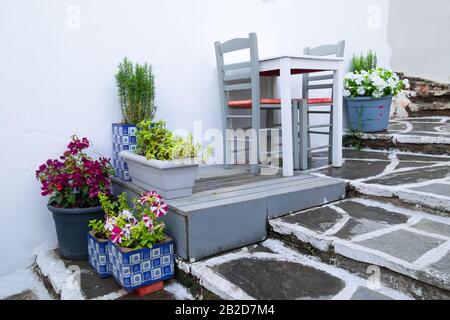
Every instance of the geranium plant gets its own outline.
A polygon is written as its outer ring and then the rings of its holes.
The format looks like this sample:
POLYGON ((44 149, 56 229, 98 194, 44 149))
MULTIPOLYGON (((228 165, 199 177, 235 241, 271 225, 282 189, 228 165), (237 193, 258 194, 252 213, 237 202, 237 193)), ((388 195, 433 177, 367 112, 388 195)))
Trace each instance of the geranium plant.
POLYGON ((106 214, 105 221, 99 220, 91 220, 90 225, 95 232, 97 236, 108 238, 113 242, 124 248, 130 248, 134 249, 149 248, 165 239, 164 230, 165 224, 157 219, 160 218, 168 213, 168 206, 155 191, 144 193, 139 199, 133 199, 133 208, 128 207, 126 200, 126 193, 122 193, 119 197, 117 201, 113 202, 110 198, 104 195, 100 195, 101 201, 106 214))
POLYGON ((395 73, 390 70, 382 68, 377 68, 369 70, 361 70, 347 73, 344 78, 344 97, 368 97, 379 98, 387 96, 396 96, 401 90, 409 88, 409 83, 407 79, 401 80, 395 73))
POLYGON ((42 185, 41 188, 43 196, 50 196, 49 201, 49 205, 63 208, 86 208, 95 207, 100 205, 98 196, 99 192, 110 195, 110 182, 109 177, 113 174, 113 170, 108 159, 103 157, 95 160, 86 154, 85 150, 89 148, 90 144, 89 140, 85 137, 80 140, 76 135, 73 135, 67 149, 59 159, 49 160, 42 164, 36 172, 36 179, 40 181, 42 185))

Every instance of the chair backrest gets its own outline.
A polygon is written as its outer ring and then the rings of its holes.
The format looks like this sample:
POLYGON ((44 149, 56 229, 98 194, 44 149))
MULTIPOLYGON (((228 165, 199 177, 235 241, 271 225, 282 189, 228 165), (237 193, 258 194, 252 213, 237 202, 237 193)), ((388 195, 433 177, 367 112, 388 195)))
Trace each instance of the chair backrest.
MULTIPOLYGON (((303 97, 308 99, 310 90, 329 89, 333 87, 333 83, 332 82, 333 78, 333 74, 317 75, 311 75, 305 74, 303 84, 303 97), (331 83, 322 83, 327 80, 331 80, 331 83), (316 84, 317 80, 321 82, 320 84, 316 84)), ((345 47, 345 41, 341 40, 336 44, 331 44, 323 45, 312 48, 307 46, 304 50, 304 55, 327 56, 335 56, 340 58, 344 57, 345 47)))
POLYGON ((251 96, 253 108, 259 109, 260 97, 259 90, 259 62, 257 37, 255 33, 249 33, 249 38, 235 38, 222 43, 218 41, 215 44, 216 57, 219 87, 222 103, 225 110, 227 108, 230 92, 235 91, 247 90, 251 91, 251 96), (245 49, 249 49, 250 53, 250 61, 228 64, 224 64, 224 54, 239 51, 245 49))

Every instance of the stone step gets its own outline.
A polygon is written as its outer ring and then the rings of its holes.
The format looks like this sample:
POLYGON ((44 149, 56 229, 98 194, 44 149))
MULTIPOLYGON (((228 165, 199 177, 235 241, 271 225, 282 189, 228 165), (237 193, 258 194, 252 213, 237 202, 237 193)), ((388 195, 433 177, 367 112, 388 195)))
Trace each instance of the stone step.
POLYGON ((34 266, 34 271, 45 285, 50 293, 55 299, 68 300, 176 300, 190 300, 194 298, 187 289, 174 280, 165 281, 163 290, 141 297, 132 292, 128 292, 120 287, 113 278, 102 279, 96 274, 87 261, 69 261, 58 256, 56 249, 43 247, 36 250, 36 260, 34 266))
MULTIPOLYGON (((271 218, 341 199, 345 197, 345 183, 336 179, 320 177, 297 171, 293 177, 284 177, 279 174, 263 175, 253 175, 246 171, 231 175, 221 166, 209 166, 199 169, 199 175, 195 185, 193 194, 189 197, 168 200, 169 214, 162 218, 166 227, 165 231, 176 243, 175 254, 186 260, 196 261, 238 248, 259 242, 267 237, 267 220, 271 218)), ((147 191, 129 182, 125 183, 115 180, 113 184, 113 190, 115 194, 126 192, 131 196, 136 197, 147 191)))
POLYGON ((53 299, 39 277, 33 272, 33 268, 29 267, 29 268, 22 269, 8 275, 0 277, 0 300, 51 300, 53 299))
MULTIPOLYGON (((387 150, 392 149, 396 149, 409 152, 413 152, 429 154, 446 155, 450 155, 450 117, 441 116, 437 117, 412 117, 408 118, 391 120, 387 131, 378 133, 365 133, 361 135, 361 142, 363 146, 367 148, 387 150)), ((345 144, 351 144, 347 139, 345 144)))
POLYGON ((271 220, 269 224, 274 234, 303 250, 307 248, 323 258, 323 260, 361 275, 367 267, 378 273, 384 284, 420 299, 450 298, 450 218, 437 216, 409 207, 399 206, 383 199, 376 200, 358 197, 352 198, 271 220))
POLYGON ((411 297, 381 285, 373 278, 368 280, 351 274, 347 271, 319 261, 313 257, 301 254, 286 246, 283 242, 269 238, 263 242, 205 260, 193 263, 187 263, 179 261, 178 265, 181 270, 208 291, 222 299, 242 299, 277 300, 281 299, 294 300, 298 299, 303 300, 318 299, 371 300, 412 299, 411 297))
MULTIPOLYGON (((384 197, 397 198, 403 201, 431 209, 429 213, 450 216, 450 157, 444 156, 437 156, 393 151, 391 152, 365 149, 361 151, 346 149, 343 152, 344 162, 342 168, 331 168, 314 169, 309 173, 315 175, 333 177, 347 182, 349 188, 361 194, 384 197)), ((313 159, 319 160, 327 155, 320 153, 316 153, 313 159)))

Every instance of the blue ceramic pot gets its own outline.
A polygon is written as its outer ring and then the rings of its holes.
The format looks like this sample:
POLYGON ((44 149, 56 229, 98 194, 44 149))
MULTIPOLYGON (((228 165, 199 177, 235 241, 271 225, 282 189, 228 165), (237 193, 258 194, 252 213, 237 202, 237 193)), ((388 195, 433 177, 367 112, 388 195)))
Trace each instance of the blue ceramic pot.
POLYGON ((392 95, 380 98, 366 97, 353 97, 355 98, 346 97, 345 101, 348 117, 348 127, 353 130, 367 133, 374 132, 379 132, 387 130, 389 124, 390 110, 392 99, 392 95))
POLYGON ((146 248, 134 250, 133 249, 123 248, 109 240, 109 258, 110 272, 118 283, 125 289, 129 291, 174 277, 174 255, 173 240, 166 236, 166 241, 155 245, 151 248, 146 248))

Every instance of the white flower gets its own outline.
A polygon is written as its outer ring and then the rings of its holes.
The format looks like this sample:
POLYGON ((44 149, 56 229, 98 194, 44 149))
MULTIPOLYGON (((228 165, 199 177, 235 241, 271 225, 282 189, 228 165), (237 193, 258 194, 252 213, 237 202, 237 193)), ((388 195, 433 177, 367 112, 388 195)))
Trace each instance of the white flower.
POLYGON ((355 78, 355 74, 351 72, 347 73, 344 77, 345 80, 354 80, 355 78))
POLYGON ((114 228, 116 224, 116 219, 113 217, 108 217, 105 222, 104 227, 107 231, 112 231, 114 228))
POLYGON ((404 79, 403 82, 405 86, 405 89, 409 89, 410 88, 410 84, 408 79, 404 79))
POLYGON ((122 213, 123 216, 129 220, 134 219, 135 219, 132 213, 128 210, 123 210, 122 213))
POLYGON ((364 87, 363 86, 359 86, 361 87, 358 87, 357 92, 360 96, 364 96, 366 91, 364 87))
POLYGON ((397 87, 398 83, 395 79, 391 78, 389 80, 388 78, 387 85, 393 89, 397 87))
POLYGON ((378 98, 379 98, 384 94, 382 93, 384 92, 378 91, 377 90, 373 92, 373 97, 378 98))
POLYGON ((374 75, 371 77, 371 81, 375 87, 386 87, 386 84, 384 80, 378 75, 374 75))
POLYGON ((351 92, 348 90, 344 90, 343 95, 344 97, 348 97, 351 96, 351 92))
POLYGON ((364 78, 362 75, 358 74, 356 74, 354 78, 355 82, 357 85, 361 85, 364 78))

